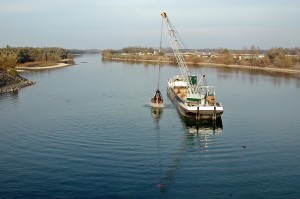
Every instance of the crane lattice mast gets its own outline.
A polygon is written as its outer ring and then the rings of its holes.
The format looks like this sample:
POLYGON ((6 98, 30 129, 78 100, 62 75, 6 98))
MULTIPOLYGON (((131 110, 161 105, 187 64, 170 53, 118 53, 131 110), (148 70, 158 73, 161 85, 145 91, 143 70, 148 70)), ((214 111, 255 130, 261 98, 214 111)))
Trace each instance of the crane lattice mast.
POLYGON ((189 81, 190 73, 188 69, 182 52, 181 51, 181 47, 179 42, 178 41, 181 37, 172 24, 170 20, 165 12, 161 13, 161 14, 165 27, 166 28, 168 37, 175 56, 181 72, 181 74, 184 79, 187 83, 188 91, 193 94, 197 92, 197 88, 191 84, 190 79, 189 81))

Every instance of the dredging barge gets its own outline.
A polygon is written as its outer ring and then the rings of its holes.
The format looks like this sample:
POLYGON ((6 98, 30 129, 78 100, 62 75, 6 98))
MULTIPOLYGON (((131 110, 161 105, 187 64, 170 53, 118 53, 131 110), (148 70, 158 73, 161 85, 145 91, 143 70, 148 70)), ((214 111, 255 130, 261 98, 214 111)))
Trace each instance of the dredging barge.
MULTIPOLYGON (((168 95, 173 102, 176 103, 178 109, 181 114, 186 117, 190 117, 200 119, 215 119, 221 116, 223 112, 223 107, 221 103, 216 102, 215 87, 211 86, 200 86, 198 93, 189 93, 188 83, 181 76, 177 76, 169 79, 167 89, 168 95)), ((193 76, 194 79, 197 76, 193 76)))
POLYGON ((186 64, 179 42, 181 38, 176 30, 172 24, 169 18, 165 12, 161 13, 163 22, 167 31, 168 37, 181 72, 180 76, 178 75, 168 80, 167 91, 170 98, 177 106, 178 110, 183 116, 188 117, 199 119, 215 120, 221 116, 224 110, 222 104, 216 101, 216 90, 214 86, 208 86, 206 83, 205 75, 202 75, 199 81, 195 75, 191 75, 186 64))

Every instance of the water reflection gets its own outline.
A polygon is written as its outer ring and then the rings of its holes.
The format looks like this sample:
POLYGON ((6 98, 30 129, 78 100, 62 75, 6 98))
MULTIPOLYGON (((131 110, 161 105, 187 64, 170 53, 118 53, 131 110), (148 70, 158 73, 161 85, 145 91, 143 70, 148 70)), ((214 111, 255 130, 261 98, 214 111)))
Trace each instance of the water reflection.
MULTIPOLYGON (((265 70, 264 68, 260 69, 250 68, 246 68, 242 66, 232 67, 228 66, 200 65, 189 65, 189 68, 192 73, 197 72, 205 73, 209 70, 215 70, 217 74, 217 78, 221 80, 229 80, 234 79, 238 80, 241 79, 244 81, 248 81, 252 84, 257 83, 262 79, 269 78, 273 83, 275 87, 281 86, 283 84, 288 85, 295 82, 296 88, 300 88, 300 77, 299 73, 278 72, 278 71, 265 70)), ((111 62, 116 62, 125 63, 129 65, 142 65, 145 67, 149 67, 161 65, 162 66, 169 66, 178 67, 177 63, 159 63, 144 61, 146 62, 128 60, 124 61, 125 60, 110 60, 102 59, 102 63, 111 62)))
MULTIPOLYGON (((217 78, 220 80, 229 80, 233 79, 245 81, 249 81, 252 84, 259 83, 263 79, 270 79, 271 83, 272 81, 275 88, 283 85, 295 84, 296 88, 300 88, 300 77, 299 73, 294 73, 282 72, 260 69, 250 68, 246 68, 242 66, 232 67, 227 66, 199 65, 189 65, 189 68, 192 73, 200 72, 201 74, 206 73, 210 70, 215 70, 217 74, 217 78)), ((120 60, 108 60, 102 59, 102 63, 111 62, 116 62, 125 63, 129 65, 142 65, 145 67, 149 67, 161 65, 162 66, 169 66, 178 67, 177 63, 161 63, 133 61, 127 60, 128 61, 120 60)))
POLYGON ((0 105, 3 101, 3 103, 8 102, 9 102, 14 105, 18 104, 19 102, 19 90, 15 90, 15 91, 9 93, 5 93, 0 95, 0 105))
POLYGON ((300 78, 299 74, 295 73, 287 73, 275 71, 270 71, 266 70, 241 68, 220 67, 216 67, 217 75, 218 79, 222 80, 237 79, 242 79, 243 81, 247 81, 247 80, 252 84, 257 83, 262 79, 269 78, 275 87, 280 86, 283 84, 287 85, 291 84, 291 82, 295 81, 295 84, 298 89, 300 86, 300 78))
POLYGON ((151 107, 151 114, 153 118, 157 121, 159 121, 159 120, 161 117, 163 112, 163 108, 151 107))
POLYGON ((218 120, 197 120, 194 118, 188 118, 180 115, 181 119, 183 123, 187 128, 188 133, 192 133, 207 134, 221 133, 223 128, 222 118, 220 117, 216 119, 218 120))
POLYGON ((160 127, 159 122, 163 113, 163 108, 151 107, 151 114, 156 124, 156 129, 159 129, 160 127))
MULTIPOLYGON (((160 179, 156 186, 159 190, 161 194, 161 197, 164 197, 168 189, 168 187, 172 185, 175 181, 176 175, 181 168, 183 163, 181 162, 188 153, 204 153, 208 151, 214 140, 213 135, 222 133, 223 128, 222 119, 218 118, 215 122, 208 120, 197 121, 194 119, 180 116, 183 124, 186 128, 187 132, 186 132, 182 141, 181 145, 179 145, 178 150, 174 151, 174 156, 173 160, 167 168, 163 175, 160 179)), ((158 132, 157 139, 157 146, 159 150, 160 144, 160 137, 158 132)), ((159 154, 159 165, 161 168, 161 163, 160 156, 159 154)))
POLYGON ((131 65, 139 65, 143 64, 145 66, 143 67, 159 66, 171 66, 178 67, 178 64, 177 63, 167 62, 159 62, 143 61, 127 60, 110 60, 103 58, 102 59, 102 63, 113 63, 111 62, 120 63, 125 63, 131 65))
POLYGON ((191 118, 187 118, 182 116, 181 119, 187 129, 186 138, 187 142, 188 140, 189 152, 208 152, 210 146, 212 145, 213 141, 213 135, 217 134, 221 134, 223 132, 223 128, 222 119, 221 117, 216 120, 217 121, 207 120, 202 120, 198 121, 195 119, 191 118))

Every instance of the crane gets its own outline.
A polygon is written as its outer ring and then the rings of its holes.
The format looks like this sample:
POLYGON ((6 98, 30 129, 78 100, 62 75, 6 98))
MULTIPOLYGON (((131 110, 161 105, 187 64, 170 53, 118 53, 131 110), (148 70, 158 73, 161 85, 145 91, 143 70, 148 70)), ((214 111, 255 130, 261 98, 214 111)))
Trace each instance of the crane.
POLYGON ((167 34, 179 67, 181 72, 181 77, 177 76, 168 80, 168 94, 170 98, 177 102, 177 107, 180 113, 185 116, 195 118, 197 122, 200 118, 207 119, 212 119, 216 122, 217 117, 221 116, 223 112, 223 108, 222 104, 216 102, 216 95, 214 86, 207 86, 205 75, 202 75, 200 80, 197 83, 197 76, 191 75, 189 71, 183 55, 179 41, 179 39, 182 44, 182 39, 171 22, 169 18, 165 12, 161 13, 163 23, 167 31, 167 34))
POLYGON ((203 80, 204 80, 205 76, 203 74, 200 80, 196 86, 194 81, 193 83, 192 77, 196 77, 191 75, 189 71, 185 61, 184 56, 181 49, 182 49, 180 45, 179 40, 182 40, 179 34, 176 30, 174 26, 172 24, 169 18, 166 13, 167 12, 162 12, 161 14, 163 21, 164 24, 167 31, 167 34, 177 62, 181 72, 182 77, 187 83, 187 88, 190 94, 195 94, 199 93, 199 89, 203 80))

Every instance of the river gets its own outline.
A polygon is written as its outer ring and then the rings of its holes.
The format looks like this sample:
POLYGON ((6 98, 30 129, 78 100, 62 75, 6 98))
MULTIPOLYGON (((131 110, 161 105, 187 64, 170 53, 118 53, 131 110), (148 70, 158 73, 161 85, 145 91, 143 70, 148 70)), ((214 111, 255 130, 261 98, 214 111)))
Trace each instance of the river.
POLYGON ((86 55, 75 58, 75 66, 42 71, 31 71, 21 75, 38 83, 22 89, 18 92, 0 95, 0 198, 215 198, 300 198, 300 192, 300 130, 300 76, 281 73, 220 67, 189 67, 194 74, 206 74, 208 83, 217 87, 217 100, 223 104, 224 110, 221 123, 214 129, 209 125, 201 124, 198 130, 181 117, 166 95, 166 83, 168 79, 179 72, 178 67, 167 64, 161 66, 159 87, 167 105, 159 114, 149 107, 149 102, 157 87, 158 65, 149 63, 136 63, 109 61, 103 61, 99 55, 86 55))

